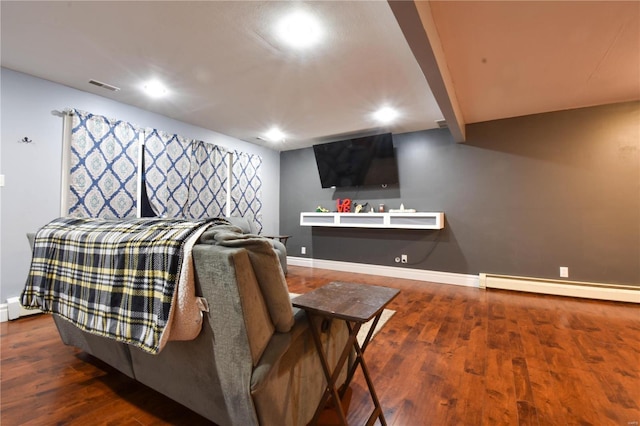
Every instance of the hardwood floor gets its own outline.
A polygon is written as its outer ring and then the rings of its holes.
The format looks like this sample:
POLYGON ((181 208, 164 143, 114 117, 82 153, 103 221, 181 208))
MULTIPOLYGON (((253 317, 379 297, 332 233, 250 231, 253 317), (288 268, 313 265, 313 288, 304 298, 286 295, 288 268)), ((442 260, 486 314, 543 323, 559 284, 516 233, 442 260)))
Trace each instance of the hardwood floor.
MULTIPOLYGON (((339 280, 389 286, 400 289, 401 293, 388 307, 397 311, 367 349, 365 356, 389 425, 398 426, 433 425, 637 425, 640 420, 640 309, 637 305, 478 289, 290 266, 287 279, 291 292, 302 293, 331 281, 339 280)), ((0 422, 3 426, 64 424, 163 425, 187 425, 210 424, 200 416, 114 370, 97 360, 61 343, 50 316, 38 315, 0 324, 1 362, 0 422)), ((364 424, 372 406, 359 372, 353 384, 353 399, 348 418, 351 425, 364 424)))

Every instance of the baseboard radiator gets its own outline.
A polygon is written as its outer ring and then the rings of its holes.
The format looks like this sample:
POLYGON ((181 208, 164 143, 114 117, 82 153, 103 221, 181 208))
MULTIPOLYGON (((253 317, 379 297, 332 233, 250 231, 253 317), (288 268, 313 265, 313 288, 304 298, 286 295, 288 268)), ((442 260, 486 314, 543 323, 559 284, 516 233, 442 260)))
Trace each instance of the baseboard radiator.
POLYGON ((42 311, 38 309, 26 309, 21 305, 18 297, 7 298, 7 315, 9 320, 17 319, 17 318, 30 315, 41 313, 42 311))
POLYGON ((636 303, 640 303, 640 286, 618 285, 549 279, 528 277, 510 276, 492 274, 480 273, 480 288, 512 290, 555 295, 622 302, 636 303))

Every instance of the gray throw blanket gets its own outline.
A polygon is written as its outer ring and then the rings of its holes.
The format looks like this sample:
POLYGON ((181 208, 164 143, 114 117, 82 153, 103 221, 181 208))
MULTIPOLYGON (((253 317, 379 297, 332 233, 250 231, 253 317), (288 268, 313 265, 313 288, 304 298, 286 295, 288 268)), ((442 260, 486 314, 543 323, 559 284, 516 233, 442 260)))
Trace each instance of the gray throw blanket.
POLYGON ((246 249, 256 277, 273 323, 277 331, 287 333, 294 325, 293 311, 289 296, 287 284, 280 263, 269 239, 254 234, 243 234, 240 229, 234 226, 217 226, 205 231, 201 237, 200 242, 206 244, 217 244, 222 246, 246 249))

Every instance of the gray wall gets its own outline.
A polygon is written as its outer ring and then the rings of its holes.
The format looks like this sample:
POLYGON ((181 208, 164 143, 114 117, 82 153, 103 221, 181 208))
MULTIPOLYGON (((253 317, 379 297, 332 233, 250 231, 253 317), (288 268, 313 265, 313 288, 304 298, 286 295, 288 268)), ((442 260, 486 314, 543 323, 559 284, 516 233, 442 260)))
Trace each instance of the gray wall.
POLYGON ((281 233, 293 235, 288 244, 289 255, 381 265, 398 266, 393 259, 403 253, 409 256, 408 268, 475 274, 482 272, 558 279, 560 266, 568 266, 571 280, 640 285, 640 103, 635 102, 528 116, 468 125, 466 144, 455 144, 445 129, 393 135, 400 169, 400 187, 353 190, 321 189, 312 149, 281 152, 281 233), (398 208, 400 204, 421 211, 445 211, 446 224, 444 230, 385 230, 299 227, 299 212, 314 211, 318 204, 335 211, 335 198, 350 197, 360 202, 385 203, 388 208, 398 208), (307 255, 300 254, 301 245, 307 247, 307 255))
POLYGON ((3 68, 0 73, 1 83, 1 145, 0 172, 6 176, 6 186, 0 189, 0 302, 4 303, 6 298, 20 295, 29 268, 30 254, 25 234, 30 231, 34 231, 59 215, 60 205, 61 151, 62 137, 62 118, 52 114, 53 110, 62 110, 69 107, 128 121, 141 126, 154 128, 253 154, 261 155, 263 159, 263 224, 265 233, 277 233, 279 224, 279 153, 208 130, 98 96, 3 68), (31 144, 18 143, 24 136, 34 140, 31 144))

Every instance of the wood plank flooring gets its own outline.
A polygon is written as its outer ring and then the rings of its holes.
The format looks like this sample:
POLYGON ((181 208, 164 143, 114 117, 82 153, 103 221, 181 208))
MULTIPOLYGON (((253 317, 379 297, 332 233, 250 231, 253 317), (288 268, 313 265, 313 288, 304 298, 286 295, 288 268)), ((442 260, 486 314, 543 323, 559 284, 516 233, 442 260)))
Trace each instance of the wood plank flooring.
MULTIPOLYGON (((470 288, 291 266, 287 280, 291 292, 303 293, 331 281, 339 280, 388 286, 400 289, 401 293, 388 307, 397 311, 364 353, 389 426, 440 425, 613 425, 637 426, 640 419, 640 308, 636 305, 470 288)), ((112 369, 99 361, 62 343, 49 316, 38 315, 0 324, 0 422, 3 426, 24 425, 204 425, 211 423, 189 410, 112 369)), ((372 407, 362 375, 358 373, 353 385, 354 394, 348 419, 351 425, 364 424, 372 407)))

